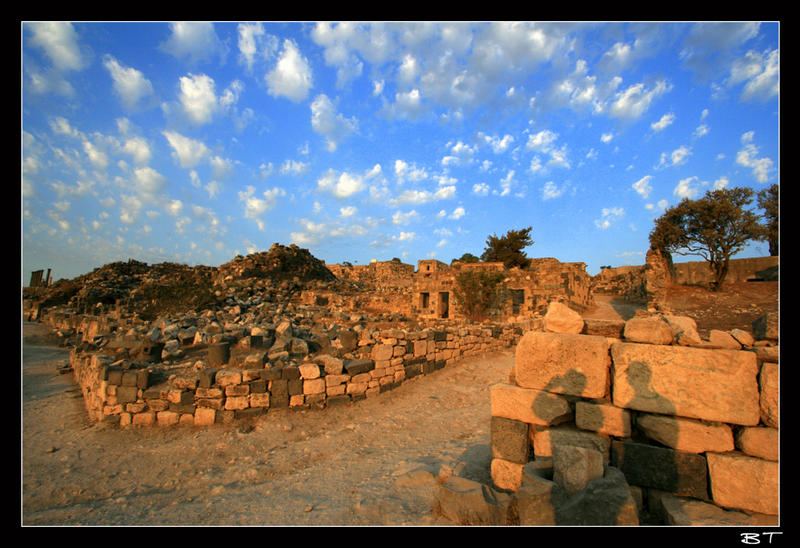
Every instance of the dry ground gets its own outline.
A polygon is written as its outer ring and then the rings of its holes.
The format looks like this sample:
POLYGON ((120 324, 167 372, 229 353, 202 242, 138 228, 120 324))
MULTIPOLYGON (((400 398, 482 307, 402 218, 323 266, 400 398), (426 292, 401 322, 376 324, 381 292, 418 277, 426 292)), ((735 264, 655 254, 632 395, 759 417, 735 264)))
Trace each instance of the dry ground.
MULTIPOLYGON (((488 483, 490 430, 489 385, 505 380, 513 363, 513 351, 472 359, 405 383, 391 392, 349 406, 320 411, 273 410, 254 422, 209 427, 123 428, 89 423, 80 392, 69 376, 56 371, 68 361, 68 351, 55 347, 46 327, 25 322, 22 326, 22 463, 20 523, 29 525, 452 525, 432 511, 437 476, 459 469, 461 475, 488 483)), ((695 317, 702 333, 712 328, 748 327, 762 313, 779 308, 777 282, 730 285, 720 294, 697 288, 672 288, 669 303, 674 312, 695 317)), ((639 306, 605 297, 587 316, 629 318, 639 306)))

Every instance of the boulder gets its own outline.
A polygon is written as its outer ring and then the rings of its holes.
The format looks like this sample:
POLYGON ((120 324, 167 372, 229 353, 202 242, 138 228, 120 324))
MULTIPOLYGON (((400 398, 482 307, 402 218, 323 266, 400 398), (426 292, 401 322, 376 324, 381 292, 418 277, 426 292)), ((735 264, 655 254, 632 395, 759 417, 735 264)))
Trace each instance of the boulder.
POLYGON ((568 333, 577 334, 581 333, 584 327, 584 321, 580 315, 562 303, 553 301, 549 304, 547 311, 544 317, 544 327, 546 331, 556 333, 568 333))

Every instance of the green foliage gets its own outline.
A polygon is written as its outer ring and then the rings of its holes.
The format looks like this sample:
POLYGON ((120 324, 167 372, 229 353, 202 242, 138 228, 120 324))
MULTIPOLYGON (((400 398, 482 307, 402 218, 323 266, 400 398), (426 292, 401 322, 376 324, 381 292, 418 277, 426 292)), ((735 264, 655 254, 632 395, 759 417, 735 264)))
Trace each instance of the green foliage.
POLYGON ((495 271, 470 270, 463 271, 456 276, 456 288, 452 291, 463 313, 471 321, 480 321, 485 319, 503 302, 505 295, 502 283, 505 278, 503 273, 495 271))
POLYGON ((769 251, 771 256, 775 256, 779 255, 779 184, 774 184, 769 187, 758 192, 757 199, 759 207, 765 211, 764 217, 767 223, 763 227, 763 239, 769 243, 769 251))
POLYGON ((708 262, 714 274, 713 289, 720 290, 727 273, 730 258, 742 249, 748 241, 763 238, 763 228, 758 224, 759 216, 745 208, 752 202, 753 192, 750 188, 732 188, 709 191, 701 198, 696 200, 684 199, 677 205, 666 210, 664 214, 655 221, 655 226, 649 237, 651 247, 670 253, 677 253, 683 255, 699 255, 708 262))
POLYGON ((528 227, 520 230, 509 230, 504 236, 500 237, 492 235, 487 238, 485 250, 481 256, 481 260, 487 262, 503 262, 507 268, 511 268, 515 267, 526 268, 531 262, 524 253, 523 249, 533 244, 530 234, 532 227, 528 227))
POLYGON ((451 260, 451 264, 456 262, 467 263, 475 263, 480 262, 480 258, 470 253, 464 253, 460 258, 451 260))

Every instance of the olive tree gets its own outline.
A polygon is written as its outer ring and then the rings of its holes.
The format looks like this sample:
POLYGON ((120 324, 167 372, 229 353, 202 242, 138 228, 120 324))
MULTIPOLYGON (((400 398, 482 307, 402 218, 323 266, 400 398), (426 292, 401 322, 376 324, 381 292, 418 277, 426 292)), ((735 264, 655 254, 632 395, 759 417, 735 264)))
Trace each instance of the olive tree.
POLYGON ((686 198, 677 205, 667 209, 655 222, 655 226, 649 236, 651 247, 670 253, 702 256, 709 264, 714 276, 711 289, 720 290, 728 271, 730 258, 742 249, 749 241, 763 239, 763 229, 759 224, 759 216, 747 208, 752 201, 754 194, 753 190, 748 188, 732 188, 708 191, 703 197, 694 200, 686 198))

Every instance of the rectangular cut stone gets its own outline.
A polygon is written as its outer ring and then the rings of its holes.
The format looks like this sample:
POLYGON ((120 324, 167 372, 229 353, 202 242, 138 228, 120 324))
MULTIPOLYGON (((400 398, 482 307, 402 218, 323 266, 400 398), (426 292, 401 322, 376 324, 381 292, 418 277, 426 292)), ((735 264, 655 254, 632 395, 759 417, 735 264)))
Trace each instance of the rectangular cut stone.
POLYGON ((631 434, 631 423, 630 412, 626 410, 612 405, 604 404, 597 404, 581 401, 576 403, 575 416, 576 424, 579 428, 617 437, 629 437, 631 434))
POLYGON ((525 465, 528 462, 530 453, 530 445, 529 426, 526 422, 517 421, 500 417, 491 417, 491 449, 493 458, 505 460, 525 465))
POLYGON ((708 476, 706 458, 702 455, 677 451, 667 448, 632 442, 613 441, 611 445, 611 465, 622 471, 629 484, 658 489, 683 496, 687 496, 702 500, 708 500, 708 476))
POLYGON ((760 418, 759 402, 758 367, 755 354, 747 351, 701 349, 677 346, 652 345, 631 343, 614 343, 611 347, 613 366, 613 402, 616 406, 642 411, 744 425, 757 425, 760 418))
POLYGON ((701 453, 710 451, 721 452, 734 450, 734 442, 733 433, 730 426, 726 424, 717 424, 671 416, 642 414, 637 417, 637 429, 647 437, 676 450, 694 453, 701 453))
POLYGON ((727 508, 733 508, 765 514, 778 515, 780 498, 779 463, 751 457, 736 453, 708 453, 707 457, 712 497, 715 504, 727 508))
POLYGON ((588 335, 535 332, 527 332, 517 344, 515 363, 517 384, 522 387, 587 398, 603 398, 607 393, 609 374, 609 343, 605 337, 588 335))
POLYGON ((538 390, 520 387, 508 384, 501 383, 490 386, 491 413, 493 417, 501 417, 527 423, 546 426, 563 422, 572 418, 572 409, 567 400, 562 396, 538 390))

